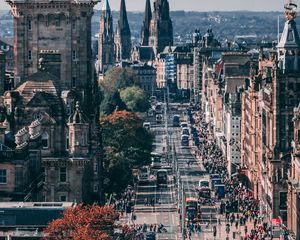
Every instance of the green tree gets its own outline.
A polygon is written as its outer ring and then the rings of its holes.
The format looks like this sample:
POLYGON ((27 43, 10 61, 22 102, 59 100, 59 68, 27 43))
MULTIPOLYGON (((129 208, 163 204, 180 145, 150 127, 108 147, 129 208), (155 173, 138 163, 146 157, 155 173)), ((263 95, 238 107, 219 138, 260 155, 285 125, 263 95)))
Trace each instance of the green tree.
POLYGON ((108 71, 108 72, 101 83, 101 85, 102 89, 106 92, 111 91, 120 90, 127 87, 136 85, 138 81, 137 75, 134 72, 131 68, 127 68, 115 67, 108 71))
POLYGON ((134 112, 146 112, 150 107, 149 99, 143 89, 140 88, 136 86, 132 86, 134 87, 128 87, 120 91, 120 96, 122 100, 126 105, 128 109, 134 112))
POLYGON ((101 107, 101 112, 105 114, 106 115, 108 115, 112 113, 116 110, 124 110, 126 109, 126 105, 122 100, 120 97, 120 94, 118 90, 113 90, 115 91, 109 91, 104 94, 104 99, 102 100, 101 107))
POLYGON ((145 129, 142 125, 142 121, 134 113, 126 111, 116 111, 110 115, 101 119, 101 123, 103 136, 103 142, 105 155, 104 160, 104 168, 106 172, 106 183, 108 191, 117 191, 121 190, 129 183, 132 178, 132 169, 135 167, 139 167, 150 163, 151 159, 151 156, 153 137, 150 132, 145 129))

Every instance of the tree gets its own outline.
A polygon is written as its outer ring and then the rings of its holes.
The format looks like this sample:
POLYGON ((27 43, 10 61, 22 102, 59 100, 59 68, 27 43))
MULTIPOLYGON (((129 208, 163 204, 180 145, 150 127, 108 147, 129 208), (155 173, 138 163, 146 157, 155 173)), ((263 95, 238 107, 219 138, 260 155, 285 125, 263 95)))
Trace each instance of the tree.
POLYGON ((101 83, 102 88, 105 92, 119 90, 127 87, 132 86, 137 84, 138 80, 137 76, 132 69, 128 68, 115 67, 108 71, 108 72, 101 83))
MULTIPOLYGON (((115 224, 118 219, 118 214, 111 206, 107 206, 101 207, 97 205, 87 206, 79 205, 75 207, 67 209, 64 213, 62 218, 52 221, 49 225, 44 231, 45 235, 45 240, 88 240, 93 239, 110 240, 115 239, 114 230, 120 227, 115 224)), ((133 233, 125 227, 122 231, 123 239, 131 239, 133 233)))
POLYGON ((142 125, 142 122, 134 113, 126 111, 116 111, 110 115, 101 119, 101 123, 103 135, 104 153, 105 151, 104 164, 107 180, 106 179, 107 191, 111 192, 115 191, 117 192, 124 189, 132 178, 132 168, 142 166, 150 163, 153 137, 150 132, 145 129, 142 125))
POLYGON ((120 91, 120 96, 122 100, 126 105, 128 109, 134 112, 147 112, 150 107, 149 99, 148 98, 143 89, 139 88, 140 87, 132 86, 134 87, 129 87, 124 89, 120 91))
POLYGON ((120 97, 119 91, 117 90, 113 90, 115 91, 109 91, 104 94, 104 98, 101 104, 101 111, 106 115, 108 115, 112 113, 116 110, 124 110, 126 109, 126 105, 122 100, 120 97))

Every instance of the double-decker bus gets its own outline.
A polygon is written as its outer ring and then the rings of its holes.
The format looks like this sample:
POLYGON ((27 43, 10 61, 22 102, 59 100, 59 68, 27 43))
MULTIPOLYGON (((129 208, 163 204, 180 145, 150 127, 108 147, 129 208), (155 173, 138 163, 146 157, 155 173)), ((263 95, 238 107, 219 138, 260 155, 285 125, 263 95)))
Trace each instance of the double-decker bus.
POLYGON ((191 197, 186 199, 185 214, 185 219, 188 221, 197 222, 198 220, 198 215, 199 211, 198 200, 195 198, 191 197))

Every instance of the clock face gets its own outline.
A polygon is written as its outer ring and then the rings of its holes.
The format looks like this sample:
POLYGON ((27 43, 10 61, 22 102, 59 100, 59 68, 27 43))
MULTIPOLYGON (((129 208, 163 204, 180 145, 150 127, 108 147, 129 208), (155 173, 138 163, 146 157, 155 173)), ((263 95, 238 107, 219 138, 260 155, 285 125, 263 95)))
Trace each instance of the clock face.
POLYGON ((33 119, 36 120, 41 120, 43 116, 44 115, 40 112, 35 113, 33 115, 33 119))

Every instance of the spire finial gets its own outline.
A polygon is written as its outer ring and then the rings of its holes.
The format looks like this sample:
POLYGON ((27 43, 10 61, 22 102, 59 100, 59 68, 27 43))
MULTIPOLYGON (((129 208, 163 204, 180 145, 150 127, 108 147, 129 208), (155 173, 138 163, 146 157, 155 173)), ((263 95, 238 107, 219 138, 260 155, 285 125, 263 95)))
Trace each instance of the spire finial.
POLYGON ((77 111, 80 110, 80 105, 78 100, 76 103, 76 109, 77 111))
POLYGON ((293 1, 295 0, 287 0, 289 1, 285 4, 284 9, 285 7, 285 16, 287 21, 290 21, 295 19, 297 15, 297 4, 293 1))

